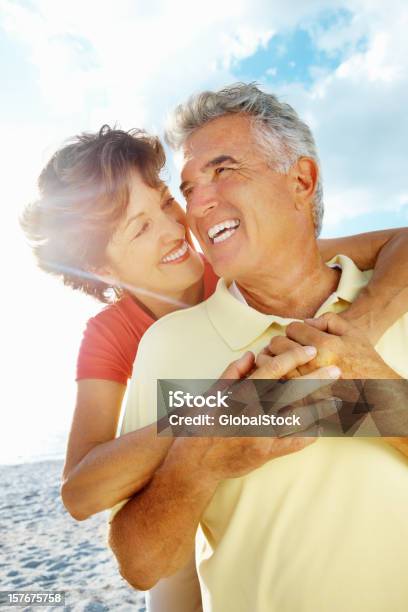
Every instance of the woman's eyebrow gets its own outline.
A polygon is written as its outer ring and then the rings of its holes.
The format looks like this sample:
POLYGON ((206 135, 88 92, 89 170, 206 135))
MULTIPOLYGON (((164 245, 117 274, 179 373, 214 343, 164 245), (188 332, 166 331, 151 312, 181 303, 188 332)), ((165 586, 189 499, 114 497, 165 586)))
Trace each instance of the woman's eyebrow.
POLYGON ((126 224, 124 230, 125 228, 125 232, 126 231, 129 225, 134 221, 145 214, 144 212, 141 212, 129 218, 126 224))

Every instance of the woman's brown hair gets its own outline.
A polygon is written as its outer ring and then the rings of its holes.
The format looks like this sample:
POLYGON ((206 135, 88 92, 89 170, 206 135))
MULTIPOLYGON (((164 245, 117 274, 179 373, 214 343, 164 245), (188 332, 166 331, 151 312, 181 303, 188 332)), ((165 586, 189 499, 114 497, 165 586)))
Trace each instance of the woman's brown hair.
POLYGON ((94 273, 106 262, 106 248, 120 219, 125 213, 129 198, 129 179, 132 172, 138 171, 147 185, 151 187, 158 187, 160 183, 160 173, 165 163, 165 154, 159 139, 141 130, 134 129, 127 132, 104 125, 97 133, 81 133, 54 154, 40 174, 38 182, 40 196, 38 200, 28 205, 21 216, 20 223, 31 245, 39 266, 45 271, 61 277, 65 284, 95 297, 103 302, 112 302, 113 288, 94 273))

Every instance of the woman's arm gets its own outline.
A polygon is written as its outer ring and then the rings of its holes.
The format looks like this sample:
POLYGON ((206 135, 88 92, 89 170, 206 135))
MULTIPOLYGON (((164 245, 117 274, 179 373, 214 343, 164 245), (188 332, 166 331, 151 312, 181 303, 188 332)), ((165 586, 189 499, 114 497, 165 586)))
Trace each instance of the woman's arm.
POLYGON ((78 520, 83 520, 96 513, 112 507, 117 503, 133 495, 146 484, 163 460, 172 442, 172 438, 165 437, 161 438, 157 437, 156 424, 122 436, 115 438, 125 386, 111 380, 79 380, 76 406, 70 433, 61 489, 61 493, 64 505, 73 517, 78 520))
POLYGON ((359 327, 369 338, 374 346, 387 329, 398 319, 408 311, 408 228, 399 228, 395 229, 384 230, 340 238, 319 240, 319 246, 323 259, 327 261, 340 252, 350 257, 360 269, 367 270, 374 267, 373 277, 354 302, 341 316, 359 327))

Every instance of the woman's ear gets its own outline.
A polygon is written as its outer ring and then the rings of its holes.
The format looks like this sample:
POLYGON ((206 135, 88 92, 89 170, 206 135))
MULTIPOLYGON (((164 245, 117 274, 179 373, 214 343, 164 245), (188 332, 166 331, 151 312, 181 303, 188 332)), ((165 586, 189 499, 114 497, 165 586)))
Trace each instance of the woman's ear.
POLYGON ((87 272, 92 275, 101 279, 101 280, 106 279, 113 279, 115 278, 115 274, 112 268, 108 265, 102 265, 104 266, 90 267, 88 268, 87 272))

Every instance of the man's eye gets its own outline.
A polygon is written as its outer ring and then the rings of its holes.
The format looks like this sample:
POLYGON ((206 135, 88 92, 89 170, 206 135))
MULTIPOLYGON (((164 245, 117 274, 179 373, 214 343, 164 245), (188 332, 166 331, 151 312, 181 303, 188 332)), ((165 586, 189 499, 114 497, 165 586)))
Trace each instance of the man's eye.
POLYGON ((193 188, 191 187, 184 189, 183 194, 184 198, 186 199, 192 194, 193 188))
POLYGON ((145 222, 139 231, 133 238, 134 239, 135 239, 140 236, 144 233, 146 232, 149 227, 149 223, 147 222, 145 222))
POLYGON ((219 175, 226 172, 225 171, 233 170, 231 169, 233 168, 228 167, 217 167, 215 171, 216 174, 219 175))

